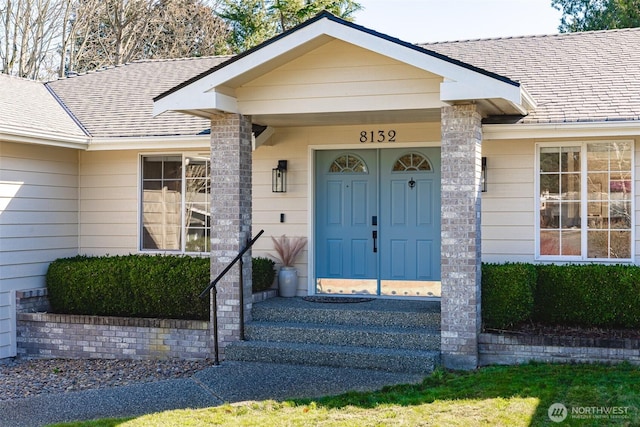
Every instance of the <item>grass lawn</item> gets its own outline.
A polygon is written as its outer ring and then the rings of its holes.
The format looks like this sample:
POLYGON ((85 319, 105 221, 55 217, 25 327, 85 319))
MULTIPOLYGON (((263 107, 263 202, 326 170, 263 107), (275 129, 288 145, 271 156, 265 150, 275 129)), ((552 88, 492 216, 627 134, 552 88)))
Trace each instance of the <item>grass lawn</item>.
POLYGON ((527 365, 486 367, 472 372, 450 372, 438 370, 420 384, 387 387, 379 391, 367 393, 351 393, 311 400, 244 402, 203 409, 175 410, 128 419, 94 421, 81 423, 57 424, 56 427, 83 426, 91 427, 206 426, 210 425, 233 426, 427 426, 571 426, 640 425, 640 368, 630 365, 573 364, 569 365, 532 363, 527 365), (552 422, 548 414, 549 406, 561 402, 567 409, 565 420, 560 423, 552 422))

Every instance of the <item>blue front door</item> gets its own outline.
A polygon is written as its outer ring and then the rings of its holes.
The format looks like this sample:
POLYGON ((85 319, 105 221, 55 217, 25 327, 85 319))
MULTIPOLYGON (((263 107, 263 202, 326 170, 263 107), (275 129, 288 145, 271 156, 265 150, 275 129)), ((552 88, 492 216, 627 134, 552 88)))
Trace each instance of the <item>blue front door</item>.
POLYGON ((360 294, 390 296, 440 296, 440 148, 423 148, 422 149, 346 150, 317 151, 316 156, 316 233, 315 238, 316 292, 323 294, 360 294))

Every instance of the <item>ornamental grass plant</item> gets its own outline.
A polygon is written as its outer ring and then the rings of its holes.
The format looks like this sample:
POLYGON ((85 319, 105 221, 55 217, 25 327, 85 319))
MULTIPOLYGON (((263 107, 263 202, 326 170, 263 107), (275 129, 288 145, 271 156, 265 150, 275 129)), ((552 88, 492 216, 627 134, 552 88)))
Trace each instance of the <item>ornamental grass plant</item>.
POLYGON ((285 234, 277 238, 272 236, 272 241, 273 241, 276 254, 274 257, 284 267, 293 267, 296 259, 303 249, 307 242, 307 238, 298 236, 294 237, 287 237, 285 234))

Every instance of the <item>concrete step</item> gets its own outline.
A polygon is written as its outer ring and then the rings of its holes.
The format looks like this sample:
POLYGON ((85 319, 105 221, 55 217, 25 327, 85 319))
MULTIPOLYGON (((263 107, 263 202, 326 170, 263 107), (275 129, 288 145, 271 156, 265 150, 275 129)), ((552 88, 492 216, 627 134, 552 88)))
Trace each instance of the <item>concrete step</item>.
POLYGON ((251 341, 282 342, 351 346, 375 348, 405 349, 410 350, 429 350, 440 351, 440 333, 437 331, 414 327, 408 328, 393 327, 315 324, 308 323, 274 322, 255 321, 245 325, 245 339, 251 341))
POLYGON ((439 363, 439 351, 427 350, 415 350, 326 345, 283 342, 249 341, 241 341, 229 345, 225 350, 225 360, 246 361, 291 364, 374 369, 395 372, 426 374, 431 373, 439 363))
POLYGON ((416 301, 381 299, 359 303, 320 303, 308 302, 301 298, 272 298, 253 305, 252 316, 253 321, 268 322, 282 322, 339 325, 376 326, 412 328, 421 328, 436 331, 440 331, 440 303, 431 301, 416 301))

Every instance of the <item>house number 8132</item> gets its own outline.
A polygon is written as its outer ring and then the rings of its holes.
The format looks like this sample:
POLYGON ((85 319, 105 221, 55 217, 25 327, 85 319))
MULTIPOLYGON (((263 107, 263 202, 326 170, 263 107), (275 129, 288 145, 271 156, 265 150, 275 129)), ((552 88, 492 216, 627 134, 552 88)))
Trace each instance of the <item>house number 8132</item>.
POLYGON ((359 139, 361 143, 371 143, 396 142, 396 130, 379 130, 377 131, 361 131, 360 134, 360 139, 359 139))

